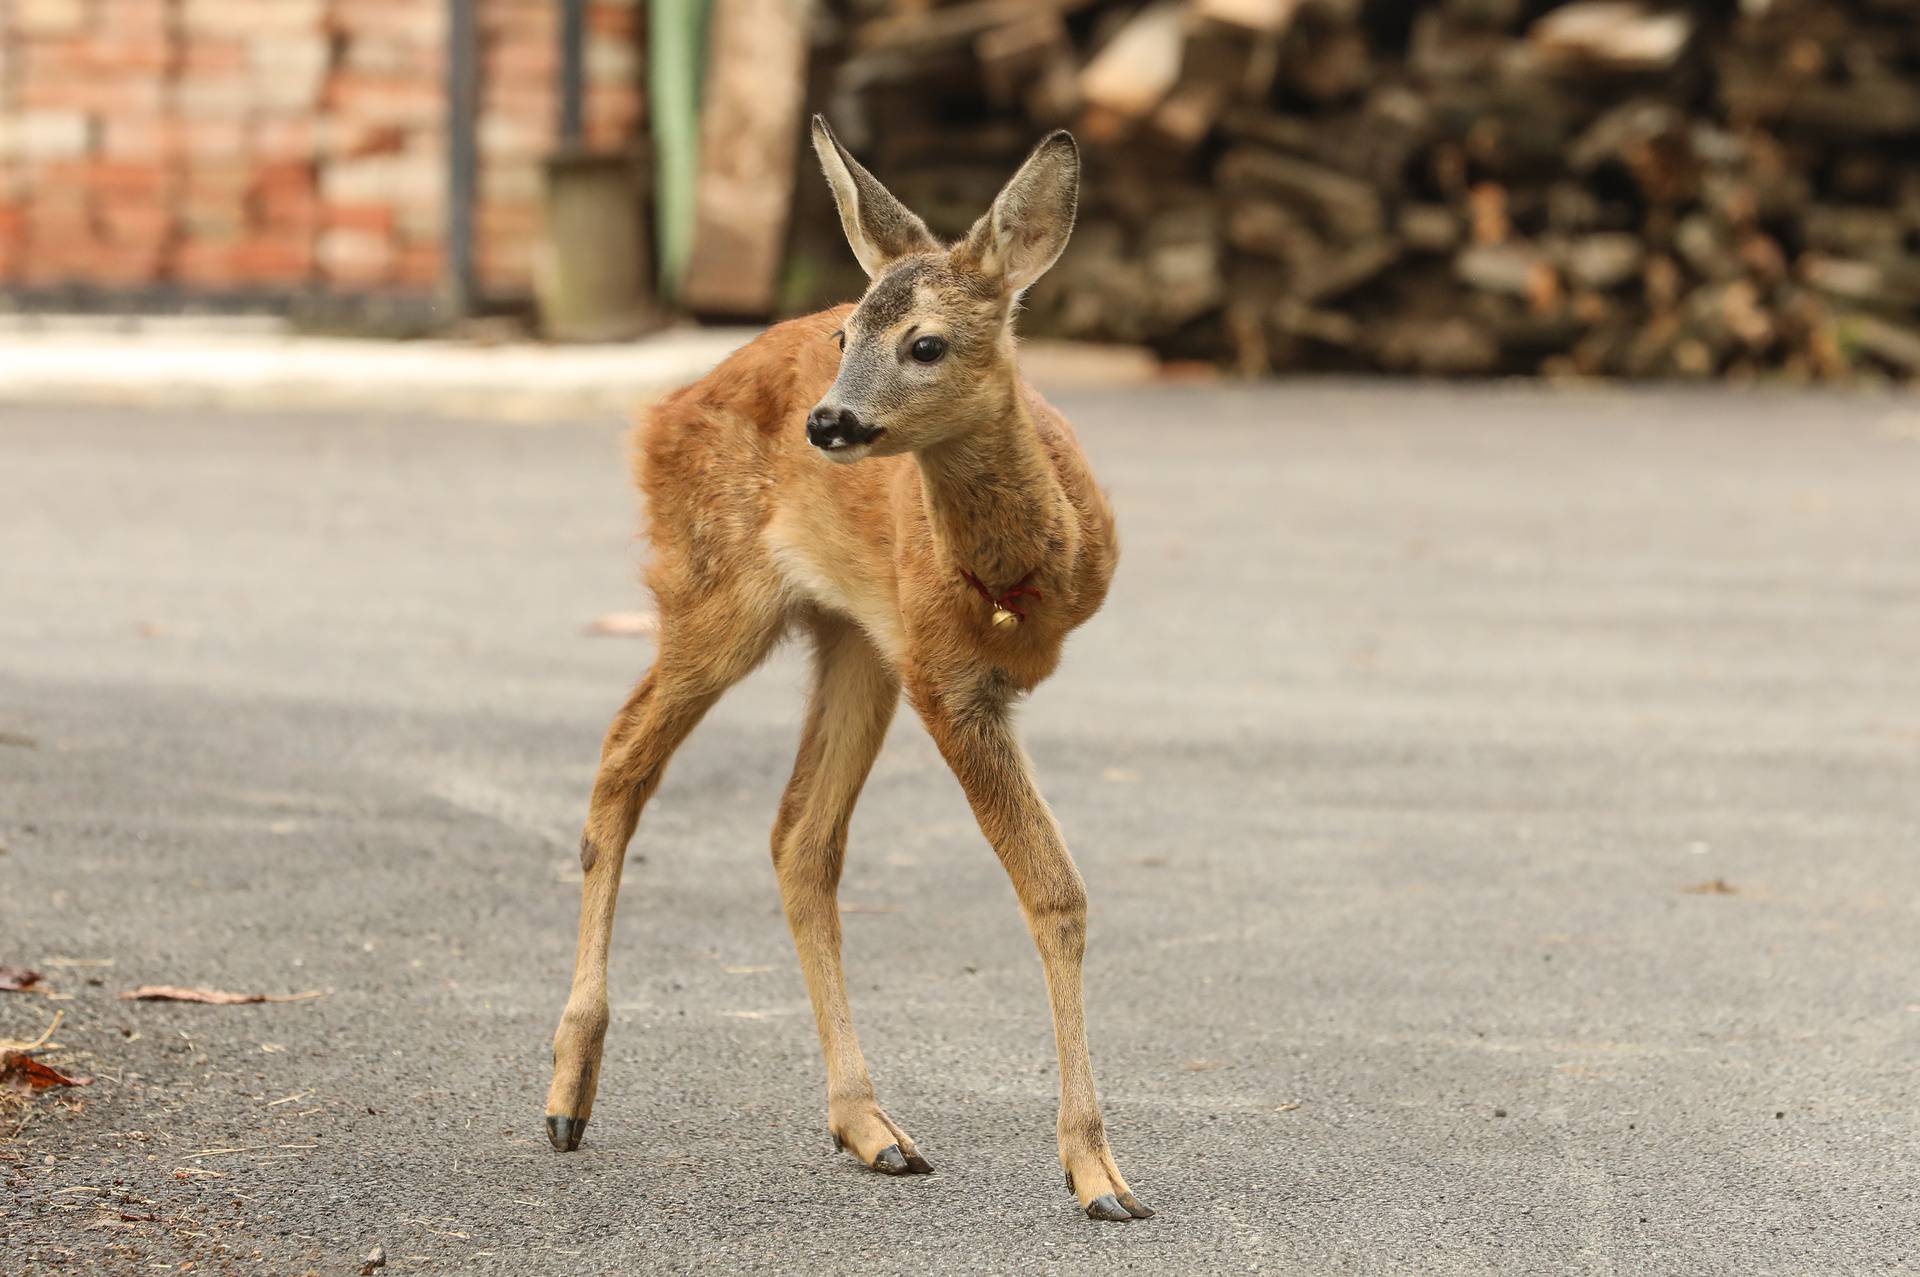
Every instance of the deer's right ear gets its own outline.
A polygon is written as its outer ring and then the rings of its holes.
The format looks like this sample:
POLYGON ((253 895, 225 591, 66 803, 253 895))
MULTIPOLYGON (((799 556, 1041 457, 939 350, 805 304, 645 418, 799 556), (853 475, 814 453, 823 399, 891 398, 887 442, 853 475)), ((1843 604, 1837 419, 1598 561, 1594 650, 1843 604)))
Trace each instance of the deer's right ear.
POLYGON ((939 246, 928 228, 840 145, 821 114, 812 119, 812 142, 835 198, 845 233, 858 260, 869 277, 877 277, 891 262, 911 253, 937 250, 939 246))

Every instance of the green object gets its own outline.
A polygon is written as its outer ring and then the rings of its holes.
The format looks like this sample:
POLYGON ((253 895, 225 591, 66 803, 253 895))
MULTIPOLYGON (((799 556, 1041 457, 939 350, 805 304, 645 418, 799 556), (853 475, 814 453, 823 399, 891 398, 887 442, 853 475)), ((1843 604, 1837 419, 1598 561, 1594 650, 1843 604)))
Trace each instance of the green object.
POLYGON ((710 0, 649 0, 648 81, 655 152, 654 196, 660 290, 668 299, 676 295, 692 248, 699 155, 699 116, 710 0))

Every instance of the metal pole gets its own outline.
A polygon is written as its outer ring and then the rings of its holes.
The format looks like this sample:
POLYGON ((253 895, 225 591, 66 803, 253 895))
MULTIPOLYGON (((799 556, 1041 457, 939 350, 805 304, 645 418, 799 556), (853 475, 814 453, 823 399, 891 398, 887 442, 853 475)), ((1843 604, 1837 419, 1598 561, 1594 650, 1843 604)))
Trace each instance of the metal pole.
POLYGON ((474 0, 448 0, 449 26, 447 60, 448 155, 444 277, 443 285, 447 304, 456 317, 470 314, 478 297, 474 264, 474 205, 477 182, 477 147, 478 41, 474 0))
POLYGON ((584 141, 585 42, 586 0, 563 0, 561 30, 561 69, 559 139, 563 149, 577 148, 584 141))

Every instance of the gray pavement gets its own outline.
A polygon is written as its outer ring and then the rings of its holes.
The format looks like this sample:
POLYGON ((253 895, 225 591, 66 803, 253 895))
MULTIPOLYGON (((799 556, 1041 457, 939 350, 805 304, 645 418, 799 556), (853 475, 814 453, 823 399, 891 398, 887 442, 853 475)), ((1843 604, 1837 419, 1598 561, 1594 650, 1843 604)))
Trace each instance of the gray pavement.
POLYGON ((789 652, 725 700, 680 755, 635 844, 613 966, 614 1015, 601 1096, 584 1150, 555 1156, 540 1128, 549 1039, 571 966, 578 825, 603 722, 649 658, 648 642, 583 634, 596 615, 641 607, 620 429, 609 420, 543 428, 390 418, 4 407, 0 425, 0 963, 40 967, 59 999, 0 993, 0 1036, 33 1038, 59 1010, 61 1059, 95 1085, 35 1104, 0 1154, 0 1272, 350 1273, 379 1245, 392 1273, 893 1272, 1843 1273, 1920 1271, 1920 404, 1893 399, 1317 385, 1062 394, 1120 508, 1126 554, 1113 598, 1024 714, 1029 743, 1095 900, 1088 981, 1095 1058, 1119 1163, 1159 1217, 1124 1227, 1087 1223, 1061 1188, 1053 1149, 1054 1064, 1038 969, 1003 877, 919 727, 903 715, 858 812, 844 897, 854 1006, 884 1102, 940 1168, 923 1180, 875 1177, 829 1149, 816 1042, 767 862, 765 836, 796 738, 802 665, 789 652), (119 1001, 117 991, 150 982, 324 997, 223 1008, 119 1001))

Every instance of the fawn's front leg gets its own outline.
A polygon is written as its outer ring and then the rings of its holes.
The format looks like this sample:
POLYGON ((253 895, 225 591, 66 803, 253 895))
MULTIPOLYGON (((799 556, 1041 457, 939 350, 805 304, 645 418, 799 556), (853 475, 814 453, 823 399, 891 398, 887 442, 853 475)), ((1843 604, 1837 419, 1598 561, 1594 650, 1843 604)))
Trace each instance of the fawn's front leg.
POLYGON ((1060 1069, 1059 1153, 1068 1184, 1091 1219, 1108 1220, 1142 1219, 1153 1214, 1131 1191, 1118 1170, 1106 1138, 1086 1042, 1082 980, 1086 925, 1086 890, 1054 817, 1033 780, 1030 764, 1013 731, 1004 697, 968 680, 947 686, 916 676, 912 697, 942 754, 963 787, 982 830, 1009 874, 1042 962, 1051 1004, 1060 1069))
POLYGON ((870 1167, 888 1174, 924 1173, 933 1170, 910 1136, 880 1108, 852 1020, 841 962, 841 930, 837 894, 853 807, 883 741, 898 701, 899 681, 852 623, 830 618, 817 624, 815 681, 800 750, 773 832, 772 850, 783 901, 814 1011, 827 1073, 829 1131, 837 1147, 847 1149, 870 1167))

